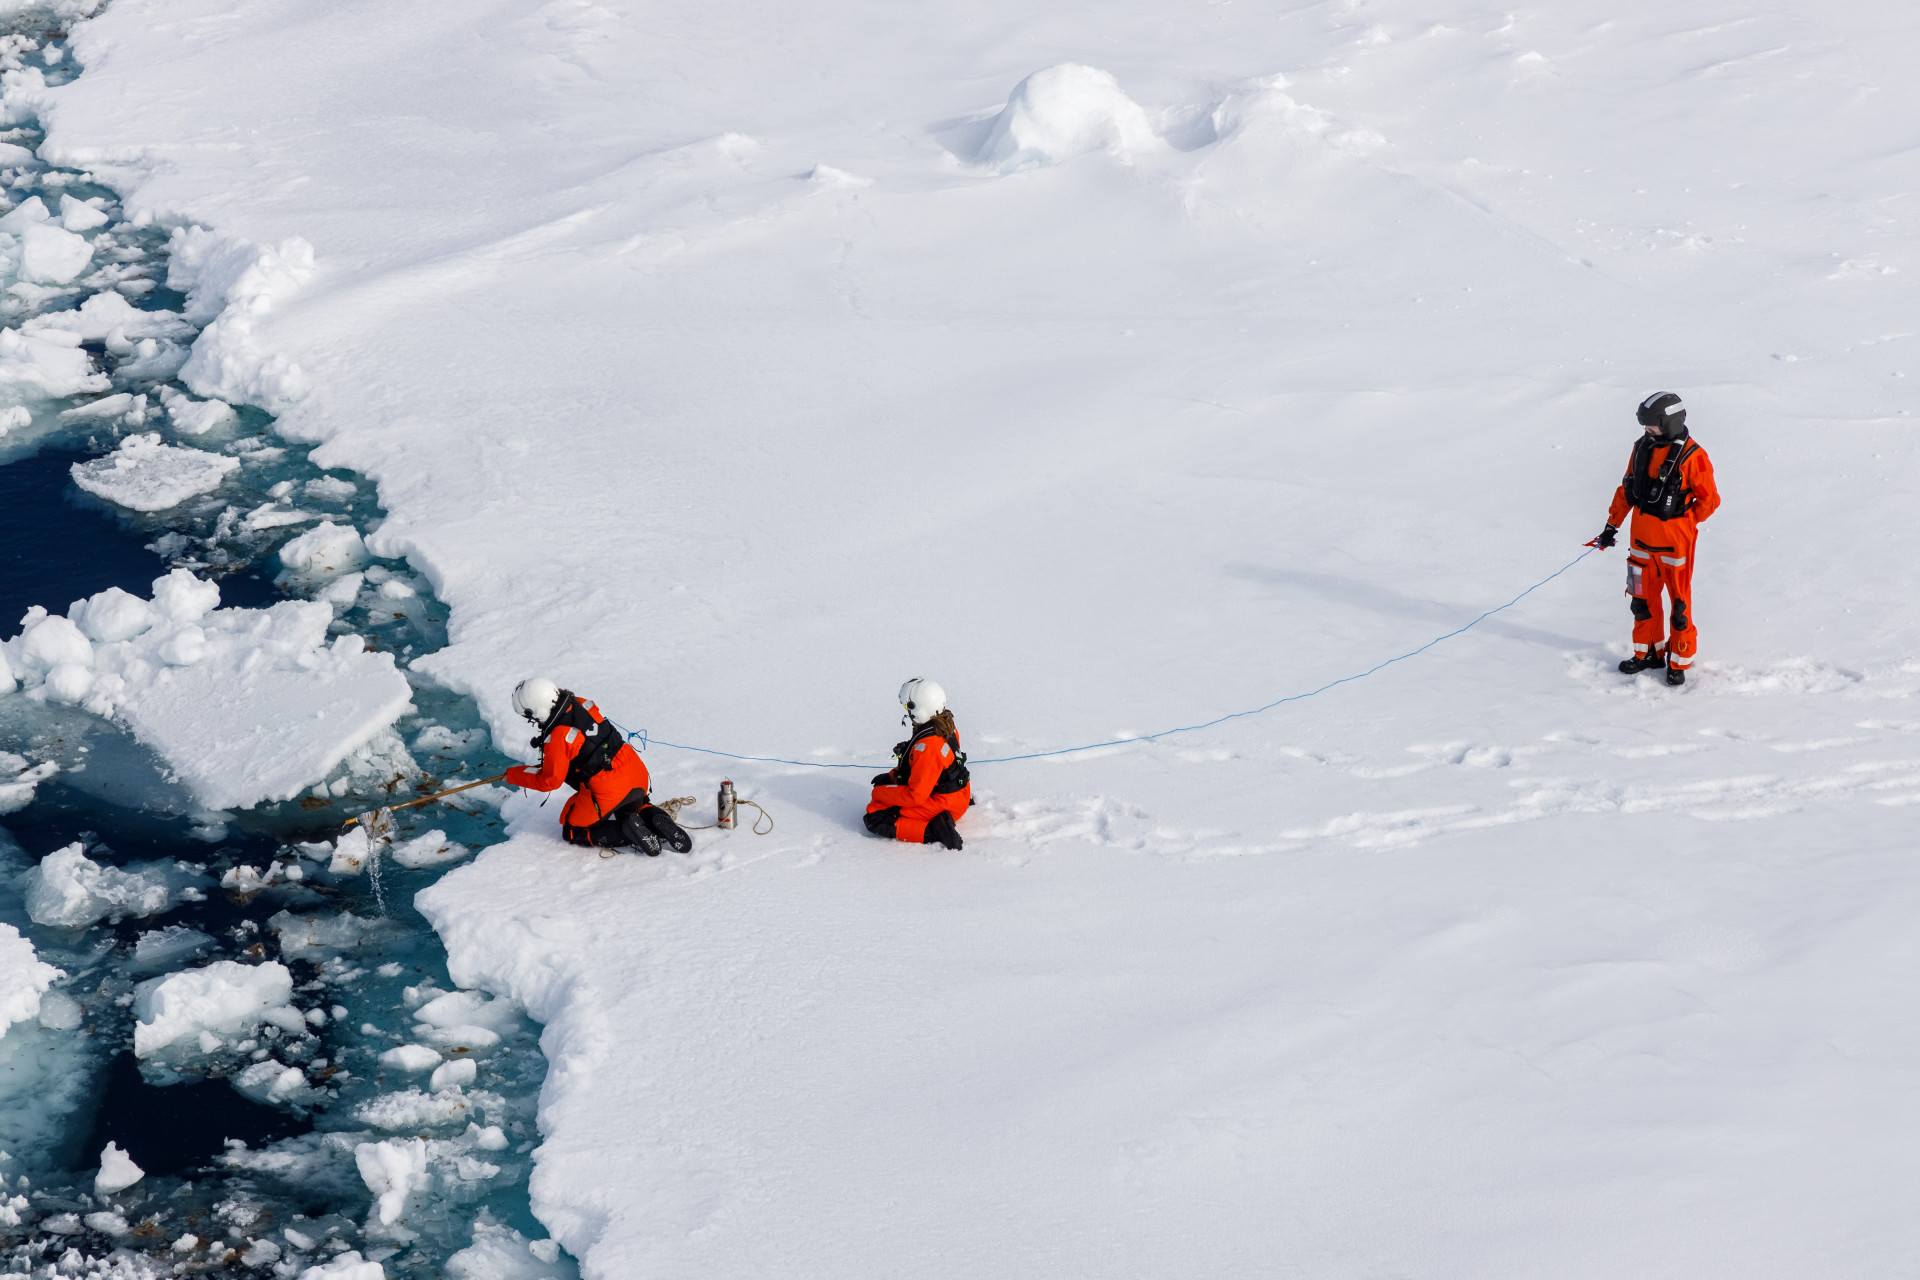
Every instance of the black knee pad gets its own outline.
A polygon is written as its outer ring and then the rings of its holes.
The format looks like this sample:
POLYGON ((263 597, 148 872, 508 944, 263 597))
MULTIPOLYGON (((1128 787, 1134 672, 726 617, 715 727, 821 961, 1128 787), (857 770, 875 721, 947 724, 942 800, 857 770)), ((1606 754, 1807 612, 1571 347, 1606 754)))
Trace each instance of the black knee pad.
POLYGON ((1689 626, 1688 611, 1686 601, 1676 600, 1673 605, 1671 614, 1672 630, 1677 632, 1686 630, 1689 626))
POLYGON ((896 837, 897 823, 902 809, 898 806, 894 806, 865 814, 864 823, 870 834, 890 838, 896 837))
POLYGON ((1653 616, 1652 611, 1645 598, 1637 597, 1630 597, 1630 606, 1633 617, 1637 620, 1642 622, 1650 620, 1653 616))

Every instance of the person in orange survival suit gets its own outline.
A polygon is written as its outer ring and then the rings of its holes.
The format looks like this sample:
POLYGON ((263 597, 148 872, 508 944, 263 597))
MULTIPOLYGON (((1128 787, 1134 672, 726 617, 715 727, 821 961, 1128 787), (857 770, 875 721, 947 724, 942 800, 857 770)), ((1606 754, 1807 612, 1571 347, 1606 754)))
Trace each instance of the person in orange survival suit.
POLYGON ((872 796, 864 821, 870 833, 911 843, 940 844, 954 851, 964 847, 955 822, 971 806, 970 781, 952 713, 947 709, 944 691, 935 681, 915 678, 902 686, 899 696, 913 730, 911 738, 895 746, 895 768, 874 778, 872 796))
POLYGON ((648 799, 649 774, 638 754, 593 703, 557 687, 552 680, 537 677, 522 681, 512 695, 515 709, 539 730, 530 744, 543 753, 539 770, 517 765, 505 773, 508 784, 549 793, 565 783, 575 789, 560 814, 563 836, 571 843, 609 848, 633 846, 649 856, 659 856, 663 841, 677 852, 691 851, 691 836, 648 799))
POLYGON ((1618 665, 1626 675, 1665 667, 1668 685, 1683 685, 1697 650, 1697 634, 1692 615, 1691 581, 1698 524, 1711 516, 1721 503, 1709 457, 1687 431, 1685 410, 1678 394, 1663 392, 1646 397, 1636 415, 1645 432, 1634 447, 1625 476, 1613 499, 1605 528, 1590 544, 1604 549, 1614 545, 1618 528, 1630 507, 1634 513, 1630 536, 1627 591, 1633 616, 1633 656, 1618 665), (1666 636, 1660 607, 1663 588, 1671 604, 1671 634, 1666 636))

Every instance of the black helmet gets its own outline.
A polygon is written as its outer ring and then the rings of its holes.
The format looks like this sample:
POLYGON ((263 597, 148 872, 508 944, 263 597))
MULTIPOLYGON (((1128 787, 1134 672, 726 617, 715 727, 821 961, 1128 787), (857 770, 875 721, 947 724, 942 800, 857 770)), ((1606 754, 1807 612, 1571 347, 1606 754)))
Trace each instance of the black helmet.
POLYGON ((1649 396, 1640 403, 1637 412, 1637 421, 1644 427, 1655 427, 1663 434, 1670 436, 1677 435, 1686 425, 1686 412, 1679 396, 1670 392, 1659 392, 1649 396))

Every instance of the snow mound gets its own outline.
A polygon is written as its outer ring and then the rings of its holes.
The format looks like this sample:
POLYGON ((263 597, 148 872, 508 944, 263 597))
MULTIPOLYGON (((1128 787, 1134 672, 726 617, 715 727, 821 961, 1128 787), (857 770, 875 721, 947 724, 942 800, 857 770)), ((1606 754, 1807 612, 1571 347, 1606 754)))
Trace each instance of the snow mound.
POLYGON ((131 967, 135 973, 153 973, 172 969, 198 958, 215 945, 215 939, 202 931, 179 925, 172 925, 142 933, 134 944, 131 967))
POLYGON ((293 984, 289 970, 277 961, 248 966, 231 961, 216 961, 209 966, 144 981, 135 987, 134 1047, 137 1058, 150 1058, 191 1038, 228 1036, 254 1027, 275 1010, 289 1008, 293 984))
POLYGON ((410 686, 385 653, 367 653, 359 636, 328 637, 334 610, 324 602, 286 601, 263 610, 217 609, 219 588, 181 568, 155 581, 151 604, 114 588, 75 604, 66 618, 37 607, 24 618, 22 634, 0 644, 1 675, 11 671, 31 698, 75 704, 121 723, 162 756, 200 802, 214 809, 249 807, 262 801, 291 799, 389 726, 410 706, 410 686))
POLYGON ((162 387, 159 392, 161 402, 177 432, 183 435, 200 435, 235 421, 237 415, 230 405, 219 399, 196 400, 169 387, 162 387))
POLYGON ((13 1024, 35 1018, 40 1012, 43 995, 55 980, 62 976, 62 971, 37 959, 34 946, 11 925, 0 923, 0 1036, 13 1024))
POLYGON ((570 1280, 578 1274, 571 1261, 560 1259, 557 1243, 551 1240, 531 1240, 516 1230, 483 1216, 474 1223, 472 1244, 449 1257, 443 1271, 452 1280, 570 1280))
POLYGON ((22 878, 28 915, 38 924, 62 928, 85 928, 105 918, 143 917, 163 913, 180 901, 184 892, 203 878, 173 863, 162 861, 135 864, 126 870, 101 865, 87 858, 79 841, 49 854, 22 878))
POLYGON ((283 356, 267 354, 253 338, 254 324, 280 301, 298 290, 313 274, 313 250, 303 239, 289 238, 273 249, 191 225, 174 230, 169 248, 168 285, 187 294, 186 318, 205 326, 179 376, 197 394, 226 401, 260 405, 271 410, 281 409, 303 395, 307 381, 298 366, 283 356))
POLYGON ((976 158, 1005 172, 1041 165, 1056 164, 1091 152, 1107 152, 1122 156, 1161 150, 1164 146, 1141 107, 1126 96, 1111 73, 1089 66, 1067 62, 1031 74, 1016 87, 1001 112, 993 120, 976 158))
POLYGON ((158 432, 126 437, 114 452, 103 457, 72 465, 71 472, 75 483, 85 491, 129 509, 146 513, 170 509, 187 499, 217 489, 227 475, 240 467, 239 459, 203 450, 164 445, 158 432))

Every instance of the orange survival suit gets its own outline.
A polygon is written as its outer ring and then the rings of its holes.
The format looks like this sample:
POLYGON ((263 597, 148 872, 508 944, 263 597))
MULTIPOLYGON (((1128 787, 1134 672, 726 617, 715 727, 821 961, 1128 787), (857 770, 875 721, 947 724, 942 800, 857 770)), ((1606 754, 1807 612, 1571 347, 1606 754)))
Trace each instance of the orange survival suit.
POLYGON ((1692 616, 1691 580, 1698 523, 1708 518, 1721 503, 1709 457, 1682 427, 1676 437, 1644 435, 1636 442, 1625 474, 1609 508, 1608 524, 1618 528, 1629 509, 1634 511, 1630 534, 1627 592, 1634 621, 1633 644, 1636 659, 1663 656, 1668 667, 1683 671, 1694 662, 1698 638, 1692 616), (1667 635, 1660 605, 1663 588, 1670 602, 1671 636, 1667 635))
POLYGON ((619 814, 648 807, 649 772, 637 753, 592 703, 562 689, 554 713, 531 744, 543 751, 539 770, 517 765, 507 771, 506 779, 511 785, 550 793, 565 783, 576 790, 562 809, 560 817, 564 838, 575 844, 608 846, 622 843, 619 814))
POLYGON ((872 795, 864 821, 869 832, 911 843, 929 843, 928 824, 948 814, 948 828, 971 806, 970 780, 963 753, 957 753, 932 721, 916 726, 912 738, 895 746, 895 766, 891 771, 874 777, 872 795))

